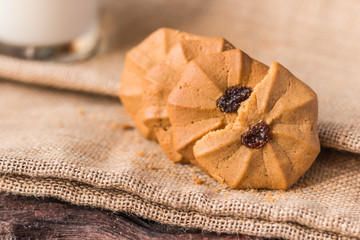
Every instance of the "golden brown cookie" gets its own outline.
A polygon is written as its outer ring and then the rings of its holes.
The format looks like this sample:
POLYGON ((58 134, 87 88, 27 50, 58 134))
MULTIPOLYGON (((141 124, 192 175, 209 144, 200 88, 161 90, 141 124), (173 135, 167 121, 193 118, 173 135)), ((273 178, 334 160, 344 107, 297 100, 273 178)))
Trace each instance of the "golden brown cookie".
MULTIPOLYGON (((255 86, 249 98, 243 102, 237 111, 236 116, 222 128, 214 131, 210 130, 198 140, 193 148, 197 165, 219 181, 227 183, 232 188, 253 188, 286 189, 293 185, 305 172, 311 165, 320 151, 320 147, 317 132, 317 118, 318 110, 316 94, 306 85, 291 74, 286 68, 275 62, 271 66, 267 74, 261 82, 255 86)), ((236 95, 236 91, 230 92, 226 97, 226 93, 215 101, 219 102, 222 97, 221 106, 227 109, 231 109, 230 97, 236 95)), ((197 97, 193 101, 200 101, 197 97)))
POLYGON ((221 38, 206 38, 202 39, 181 41, 172 48, 164 60, 150 70, 143 79, 143 93, 142 104, 143 120, 145 124, 150 130, 155 132, 157 140, 171 160, 175 162, 186 162, 188 161, 173 149, 172 139, 172 130, 166 109, 166 105, 167 99, 171 91, 176 85, 180 79, 183 70, 189 61, 197 57, 229 50, 234 48, 229 42, 221 38))
POLYGON ((156 139, 155 135, 143 124, 142 117, 141 106, 143 90, 142 85, 142 79, 149 70, 163 59, 174 45, 183 40, 202 39, 202 37, 166 28, 161 28, 151 34, 139 44, 130 50, 127 54, 119 92, 119 96, 127 112, 134 122, 137 128, 144 137, 151 139, 156 139))
POLYGON ((167 105, 167 110, 172 127, 173 139, 173 145, 176 151, 191 161, 194 161, 193 150, 194 144, 206 134, 214 130, 223 128, 227 125, 234 122, 237 116, 237 112, 227 113, 217 106, 217 101, 229 87, 238 86, 243 86, 248 89, 252 89, 263 79, 269 67, 253 59, 240 50, 235 49, 220 53, 203 56, 195 59, 189 63, 182 74, 181 80, 172 91, 168 98, 167 105))

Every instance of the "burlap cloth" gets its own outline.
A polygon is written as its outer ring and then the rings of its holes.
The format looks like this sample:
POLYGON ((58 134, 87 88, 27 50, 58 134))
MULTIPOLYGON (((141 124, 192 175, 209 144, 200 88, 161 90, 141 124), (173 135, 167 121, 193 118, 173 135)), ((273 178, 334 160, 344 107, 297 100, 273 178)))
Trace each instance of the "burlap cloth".
POLYGON ((360 106, 359 102, 360 50, 360 1, 230 1, 189 0, 183 1, 129 1, 103 1, 101 10, 102 42, 97 56, 86 61, 70 64, 31 62, 0 56, 0 116, 0 191, 18 194, 55 197, 80 205, 88 205, 116 211, 127 211, 163 223, 220 232, 295 239, 306 238, 343 238, 360 237, 360 106), (266 64, 277 60, 288 67, 294 74, 307 83, 318 93, 320 104, 319 132, 321 143, 324 148, 315 163, 293 188, 287 191, 245 190, 235 191, 220 185, 192 165, 171 164, 157 144, 143 139, 135 129, 124 129, 123 124, 131 123, 119 101, 115 97, 119 86, 125 51, 161 25, 208 36, 224 36, 235 45, 266 64), (199 178, 203 184, 197 184, 194 179, 199 178))

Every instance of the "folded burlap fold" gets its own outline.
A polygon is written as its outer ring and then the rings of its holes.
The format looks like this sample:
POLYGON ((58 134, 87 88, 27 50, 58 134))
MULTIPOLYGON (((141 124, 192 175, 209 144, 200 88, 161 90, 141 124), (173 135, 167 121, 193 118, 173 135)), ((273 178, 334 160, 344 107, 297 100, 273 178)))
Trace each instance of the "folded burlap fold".
POLYGON ((37 196, 52 196, 77 204, 94 206, 116 211, 127 211, 159 222, 220 232, 235 233, 296 239, 303 238, 341 238, 360 237, 360 156, 360 106, 358 102, 360 68, 356 67, 360 62, 359 32, 355 32, 349 26, 360 20, 357 13, 360 9, 359 3, 321 1, 308 3, 301 1, 285 3, 274 1, 228 1, 214 1, 204 1, 161 4, 157 1, 104 1, 102 11, 102 43, 99 54, 94 58, 73 64, 24 61, 0 55, 0 77, 8 80, 0 80, 0 191, 37 196), (169 20, 172 26, 190 32, 212 36, 223 36, 255 57, 267 63, 277 60, 289 68, 293 73, 312 87, 318 94, 320 106, 319 134, 322 146, 335 149, 324 149, 311 168, 295 186, 287 191, 272 191, 234 190, 221 186, 194 166, 171 163, 156 143, 143 139, 136 130, 126 127, 130 122, 116 96, 119 87, 125 52, 150 32, 169 20), (164 14, 146 20, 141 17, 158 8, 164 10, 164 14), (193 16, 207 28, 185 19, 178 11, 187 14, 186 18, 193 16), (198 4, 202 4, 201 12, 193 10, 198 4))

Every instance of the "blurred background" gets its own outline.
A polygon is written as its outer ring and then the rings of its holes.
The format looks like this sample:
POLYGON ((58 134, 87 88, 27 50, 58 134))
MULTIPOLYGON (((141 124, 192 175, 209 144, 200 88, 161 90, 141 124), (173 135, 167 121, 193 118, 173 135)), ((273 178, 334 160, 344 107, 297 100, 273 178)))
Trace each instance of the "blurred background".
POLYGON ((212 37, 223 37, 245 52, 268 65, 276 60, 285 66, 296 76, 311 86, 318 94, 320 101, 320 119, 340 122, 344 121, 348 123, 352 121, 349 117, 350 112, 355 123, 360 117, 360 108, 358 103, 360 90, 359 84, 360 68, 360 2, 355 0, 338 1, 334 0, 295 0, 291 1, 273 0, 185 0, 181 1, 171 0, 138 0, 108 1, 101 1, 102 29, 107 37, 102 43, 100 52, 113 51, 124 52, 134 46, 153 31, 160 27, 169 27, 196 34, 212 37), (347 114, 339 114, 342 110, 347 114))
MULTIPOLYGON (((97 5, 96 0, 87 1, 83 0, 72 1, 68 0, 30 0, 33 2, 52 3, 56 2, 60 5, 66 2, 69 9, 53 8, 53 12, 47 16, 52 17, 62 10, 68 12, 50 36, 55 36, 64 31, 84 27, 86 22, 97 22, 99 27, 92 30, 100 31, 100 39, 96 55, 81 64, 90 69, 97 69, 101 72, 103 81, 108 80, 118 84, 120 79, 126 52, 137 44, 152 32, 161 27, 169 27, 195 34, 211 37, 223 37, 245 52, 268 65, 276 61, 287 67, 292 73, 312 87, 318 94, 320 101, 320 119, 324 121, 329 120, 337 122, 355 123, 360 117, 360 108, 358 103, 360 90, 359 78, 360 74, 360 2, 356 0, 339 1, 335 0, 294 0, 290 1, 276 0, 123 0, 99 0, 97 5), (351 118, 342 112, 351 113, 351 118), (98 6, 98 17, 95 11, 98 6)), ((0 43, 1 41, 1 28, 9 27, 15 33, 21 33, 15 24, 12 28, 9 21, 5 22, 4 14, 0 15, 0 43)), ((30 1, 22 0, 0 0, 0 5, 9 2, 16 2, 21 6, 22 1, 29 5, 30 1)), ((31 5, 23 9, 24 14, 19 18, 24 20, 28 9, 35 8, 31 5)), ((39 22, 46 25, 46 21, 39 18, 39 22)), ((90 44, 90 50, 95 44, 94 40, 90 44)), ((8 13, 3 9, 2 13, 8 13)))

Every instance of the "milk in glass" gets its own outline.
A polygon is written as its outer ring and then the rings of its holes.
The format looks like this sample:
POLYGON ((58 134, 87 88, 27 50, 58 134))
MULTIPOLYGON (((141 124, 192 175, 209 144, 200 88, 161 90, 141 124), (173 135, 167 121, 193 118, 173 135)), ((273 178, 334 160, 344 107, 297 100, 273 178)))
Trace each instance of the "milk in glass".
POLYGON ((4 45, 26 47, 30 47, 55 46, 69 43, 86 32, 94 28, 97 23, 97 0, 0 0, 0 43, 4 45))

